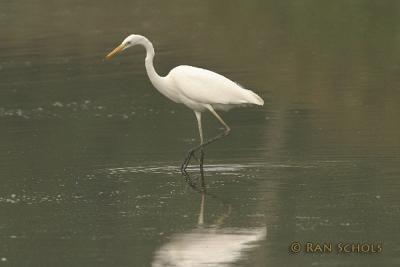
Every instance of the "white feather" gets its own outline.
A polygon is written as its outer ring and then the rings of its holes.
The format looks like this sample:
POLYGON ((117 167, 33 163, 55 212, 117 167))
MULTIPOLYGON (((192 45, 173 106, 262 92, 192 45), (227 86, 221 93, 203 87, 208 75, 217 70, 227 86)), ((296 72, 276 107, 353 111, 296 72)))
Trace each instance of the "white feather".
POLYGON ((263 105, 264 102, 258 95, 251 91, 243 88, 236 83, 221 75, 205 69, 189 66, 178 66, 171 70, 169 74, 165 78, 169 82, 171 87, 174 87, 179 95, 175 100, 192 108, 196 104, 200 105, 205 104, 211 104, 214 108, 226 110, 236 106, 243 106, 251 104, 258 105, 263 105))
MULTIPOLYGON (((225 128, 225 135, 229 134, 230 128, 216 112, 215 109, 228 110, 234 107, 252 105, 264 105, 263 99, 250 90, 242 88, 240 85, 221 75, 205 69, 189 66, 179 66, 171 70, 167 76, 163 77, 158 75, 154 67, 153 61, 155 53, 152 43, 144 36, 132 34, 125 38, 122 43, 108 54, 106 58, 111 58, 118 53, 130 47, 137 45, 142 45, 146 50, 145 66, 149 78, 154 87, 162 94, 174 102, 181 103, 185 105, 194 111, 198 124, 201 145, 205 144, 203 137, 201 117, 201 112, 208 110, 212 113, 225 128)), ((190 161, 191 155, 189 155, 180 169, 184 171, 190 161)))

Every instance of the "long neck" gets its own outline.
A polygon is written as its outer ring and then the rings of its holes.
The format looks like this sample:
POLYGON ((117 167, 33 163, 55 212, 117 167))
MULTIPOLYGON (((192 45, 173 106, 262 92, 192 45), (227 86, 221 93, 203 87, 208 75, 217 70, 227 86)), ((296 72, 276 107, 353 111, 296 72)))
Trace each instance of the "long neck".
POLYGON ((152 44, 148 39, 144 38, 141 44, 145 47, 146 51, 145 65, 148 76, 152 83, 156 88, 160 86, 163 81, 162 82, 162 77, 158 75, 155 69, 153 64, 153 60, 155 53, 154 48, 152 44))

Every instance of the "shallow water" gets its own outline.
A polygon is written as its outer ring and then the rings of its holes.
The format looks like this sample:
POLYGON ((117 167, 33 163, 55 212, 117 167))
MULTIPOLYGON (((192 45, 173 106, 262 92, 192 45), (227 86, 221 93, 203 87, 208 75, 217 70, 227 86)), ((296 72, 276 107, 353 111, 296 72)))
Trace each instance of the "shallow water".
MULTIPOLYGON (((400 94, 399 4, 394 1, 337 1, 330 3, 311 1, 118 1, 58 1, 56 5, 43 0, 28 3, 6 2, 0 4, 0 141, 0 178, 0 265, 9 266, 380 266, 399 266, 400 174, 399 102, 400 94), (197 144, 197 126, 192 112, 167 100, 152 87, 144 71, 144 50, 133 48, 111 61, 104 61, 104 56, 129 33, 140 33, 152 40, 156 50, 155 64, 159 74, 165 74, 175 65, 188 64, 214 70, 257 92, 267 102, 263 108, 243 108, 221 114, 233 130, 231 135, 209 146, 205 152, 205 170, 206 194, 189 186, 179 169, 188 149, 197 144), (382 253, 291 253, 288 247, 294 242, 383 244, 382 253)), ((203 121, 207 138, 216 134, 222 129, 208 113, 203 121)), ((189 168, 190 179, 199 185, 199 169, 194 165, 189 168)))

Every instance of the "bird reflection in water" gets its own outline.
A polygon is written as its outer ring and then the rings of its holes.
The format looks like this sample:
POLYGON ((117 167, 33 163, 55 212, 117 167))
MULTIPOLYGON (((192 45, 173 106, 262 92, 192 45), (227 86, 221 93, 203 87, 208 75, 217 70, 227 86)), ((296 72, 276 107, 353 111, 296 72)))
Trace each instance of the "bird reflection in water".
POLYGON ((207 225, 204 220, 206 196, 221 201, 218 197, 207 192, 204 177, 204 172, 201 167, 201 181, 199 185, 191 179, 188 173, 184 174, 187 184, 193 189, 201 195, 200 208, 197 225, 193 229, 186 232, 175 234, 170 237, 167 243, 163 245, 155 252, 152 267, 167 266, 180 266, 184 267, 207 266, 228 266, 245 257, 246 252, 257 247, 260 241, 266 238, 267 231, 266 226, 253 228, 222 228, 224 220, 230 216, 232 209, 230 204, 223 203, 227 210, 217 220, 214 225, 207 225))

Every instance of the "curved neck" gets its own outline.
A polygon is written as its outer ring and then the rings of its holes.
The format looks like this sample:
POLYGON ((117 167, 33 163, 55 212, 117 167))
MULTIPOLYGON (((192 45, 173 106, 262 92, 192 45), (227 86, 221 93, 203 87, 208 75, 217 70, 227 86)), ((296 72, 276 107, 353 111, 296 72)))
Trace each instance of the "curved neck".
POLYGON ((152 44, 147 38, 143 38, 141 43, 140 44, 144 46, 146 50, 145 67, 150 80, 155 87, 160 84, 162 77, 158 75, 155 69, 153 64, 153 60, 155 53, 154 48, 152 44))

